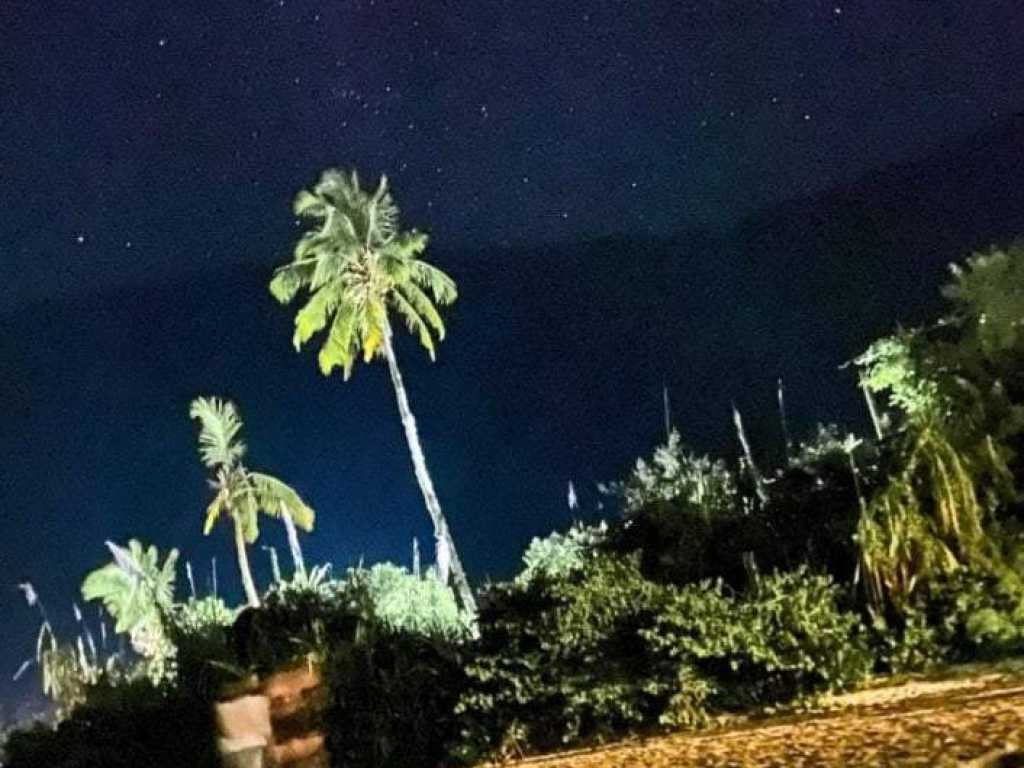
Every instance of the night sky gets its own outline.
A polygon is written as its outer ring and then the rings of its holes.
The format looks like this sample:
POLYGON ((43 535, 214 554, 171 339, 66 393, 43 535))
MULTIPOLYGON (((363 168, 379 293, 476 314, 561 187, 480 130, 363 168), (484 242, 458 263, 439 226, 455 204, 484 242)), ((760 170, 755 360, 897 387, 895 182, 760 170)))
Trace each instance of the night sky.
MULTIPOLYGON (((463 288, 435 366, 410 342, 398 349, 435 479, 472 579, 508 575, 528 538, 567 523, 566 482, 576 480, 586 515, 597 515, 595 482, 619 477, 662 436, 660 397, 665 382, 687 439, 701 450, 735 451, 727 436, 730 399, 749 407, 754 432, 767 442, 775 376, 786 376, 798 426, 833 418, 861 427, 855 390, 836 368, 878 333, 928 311, 950 250, 1003 233, 980 223, 992 207, 979 205, 925 255, 884 263, 886 242, 853 225, 832 240, 874 246, 872 287, 847 291, 860 267, 837 250, 814 261, 813 284, 790 290, 774 269, 814 216, 790 213, 797 235, 749 234, 793 200, 822 200, 884 168, 913 166, 999 126, 1024 107, 1024 13, 1018 1, 896 0, 641 2, 285 0, 66 3, 9 0, 0 7, 0 396, 4 427, 0 432, 0 702, 27 689, 6 682, 34 644, 35 623, 14 585, 31 579, 55 616, 68 615, 83 573, 104 560, 103 540, 133 537, 182 550, 202 575, 216 555, 222 592, 240 594, 227 528, 204 540, 200 528, 207 492, 186 407, 196 394, 223 394, 236 399, 246 420, 251 466, 277 474, 297 487, 321 514, 306 557, 343 566, 364 557, 408 561, 412 537, 430 538, 384 366, 358 369, 351 383, 319 376, 313 355, 290 348, 291 309, 276 306, 265 289, 273 266, 287 260, 297 232, 289 201, 327 166, 357 167, 366 178, 388 173, 406 224, 432 233, 431 258, 463 288)), ((959 160, 926 191, 940 201, 948 175, 967 172, 959 160)), ((266 584, 266 556, 255 549, 258 579, 266 584)), ((267 521, 267 542, 281 545, 283 533, 267 521)), ((918 226, 946 220, 933 208, 918 226)), ((985 162, 983 141, 966 165, 985 162)))

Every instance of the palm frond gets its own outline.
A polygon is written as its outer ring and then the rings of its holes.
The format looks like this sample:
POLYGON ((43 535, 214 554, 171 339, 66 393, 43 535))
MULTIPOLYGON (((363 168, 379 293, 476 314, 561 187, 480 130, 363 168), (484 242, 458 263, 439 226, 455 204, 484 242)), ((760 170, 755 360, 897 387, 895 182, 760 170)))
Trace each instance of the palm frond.
POLYGON ((339 292, 334 284, 328 284, 315 291, 305 305, 296 313, 294 321, 295 329, 293 336, 293 345, 297 351, 314 335, 322 330, 326 326, 340 299, 339 292))
POLYGON ((345 283, 343 279, 352 260, 356 258, 350 249, 346 250, 341 248, 330 248, 317 255, 315 268, 306 286, 311 291, 315 291, 329 283, 337 281, 336 290, 345 283))
POLYGON ((388 189, 387 177, 382 174, 377 190, 369 201, 371 242, 378 245, 382 245, 391 241, 397 235, 399 212, 388 189))
POLYGON ((356 329, 360 321, 358 306, 351 302, 347 302, 342 304, 336 312, 327 337, 319 352, 318 359, 320 370, 325 375, 329 375, 333 368, 339 366, 343 368, 345 380, 349 378, 356 354, 356 329))
POLYGON ((397 286, 394 294, 399 294, 406 298, 420 316, 428 323, 430 327, 437 335, 440 341, 445 338, 445 325, 433 302, 421 288, 412 282, 397 286))
POLYGON ((230 490, 227 486, 220 488, 212 502, 208 505, 203 530, 204 535, 209 535, 217 521, 222 514, 230 514, 230 501, 231 497, 230 490))
POLYGON ((435 360, 435 349, 433 339, 427 323, 414 306, 406 297, 401 289, 394 291, 393 301, 398 312, 405 320, 408 328, 412 333, 416 333, 422 346, 426 349, 431 360, 435 360))
POLYGON ((293 204, 293 211, 296 216, 311 218, 320 218, 326 215, 326 206, 322 197, 307 190, 303 189, 297 194, 293 204))
POLYGON ((454 280, 443 271, 426 262, 419 260, 414 260, 409 267, 413 281, 418 285, 430 291, 437 303, 441 305, 450 305, 457 299, 458 295, 454 280))
POLYGON ((233 402, 213 397, 199 397, 192 401, 190 409, 190 418, 199 420, 201 427, 199 437, 199 452, 203 462, 208 468, 230 467, 244 455, 246 449, 245 444, 237 437, 243 425, 233 402))
POLYGON ((367 297, 360 330, 360 338, 364 362, 369 363, 381 349, 384 341, 384 336, 387 331, 387 315, 385 306, 383 302, 383 297, 374 295, 367 297))
POLYGON ((415 261, 417 257, 425 251, 429 238, 427 234, 416 230, 400 233, 391 240, 382 252, 393 258, 406 262, 415 261))
POLYGON ((89 573, 81 585, 81 593, 86 600, 99 600, 116 622, 116 632, 129 632, 143 625, 156 625, 159 621, 159 611, 170 607, 173 602, 178 550, 172 549, 161 566, 158 549, 154 546, 144 548, 140 542, 134 539, 124 548, 108 540, 107 545, 112 554, 112 562, 89 573))
POLYGON ((244 539, 246 543, 251 545, 258 539, 259 531, 259 523, 258 516, 260 505, 255 489, 250 482, 242 482, 234 489, 230 501, 230 511, 236 523, 241 526, 244 539))
POLYGON ((312 530, 315 522, 315 511, 303 501, 298 492, 282 481, 272 476, 255 472, 250 472, 249 477, 255 490, 260 508, 266 513, 275 517, 280 517, 282 509, 286 510, 296 526, 308 532, 312 530))

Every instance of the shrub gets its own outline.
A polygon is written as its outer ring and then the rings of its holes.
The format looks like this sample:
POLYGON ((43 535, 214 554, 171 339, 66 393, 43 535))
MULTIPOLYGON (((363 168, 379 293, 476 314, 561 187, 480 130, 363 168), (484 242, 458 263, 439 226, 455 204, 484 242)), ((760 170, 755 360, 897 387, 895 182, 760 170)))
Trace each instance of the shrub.
POLYGON ((471 761, 492 752, 513 752, 557 746, 584 738, 604 736, 643 724, 660 711, 669 692, 652 682, 639 629, 651 624, 665 589, 642 578, 636 559, 603 555, 590 561, 584 569, 565 579, 537 578, 525 583, 494 584, 482 597, 480 619, 481 636, 466 667, 471 686, 459 701, 457 711, 464 720, 458 756, 471 761))
POLYGON ((358 643, 340 642, 332 645, 328 657, 325 677, 330 693, 330 704, 324 720, 332 765, 344 768, 421 768, 441 764, 458 732, 454 708, 466 682, 455 646, 446 640, 383 628, 370 631, 358 643))
POLYGON ((610 548, 622 553, 638 552, 645 577, 678 586, 719 578, 737 590, 750 586, 750 558, 765 570, 791 570, 807 563, 841 581, 851 580, 859 558, 853 538, 862 511, 858 491, 869 492, 876 481, 878 463, 874 448, 850 436, 842 436, 835 427, 820 427, 815 438, 798 446, 792 460, 765 484, 767 498, 758 504, 745 497, 724 464, 683 452, 675 432, 667 445, 659 447, 650 461, 640 460, 627 482, 613 487, 622 500, 623 518, 609 533, 610 548))
POLYGON ((876 645, 882 670, 898 672, 918 670, 941 663, 961 662, 979 658, 995 658, 1021 652, 1024 648, 1024 585, 1017 573, 1001 564, 987 568, 961 568, 942 578, 933 580, 928 589, 915 595, 913 602, 895 619, 876 621, 876 645))
POLYGON ((395 631, 455 639, 469 636, 473 616, 459 609, 452 591, 430 572, 423 576, 409 573, 405 569, 391 563, 379 563, 368 569, 351 569, 347 578, 349 589, 365 590, 372 605, 375 618, 395 631))
POLYGON ((739 598, 727 595, 720 584, 706 583, 676 591, 652 627, 642 633, 656 651, 683 662, 710 683, 708 705, 724 709, 783 701, 818 691, 844 689, 866 678, 873 664, 859 619, 838 609, 839 589, 829 577, 812 574, 805 566, 795 571, 757 578, 751 592, 739 598))
POLYGON ((672 429, 666 444, 656 448, 650 460, 638 459, 630 476, 624 483, 612 485, 608 490, 622 498, 625 513, 628 517, 655 502, 682 501, 699 509, 706 519, 734 511, 737 503, 737 491, 735 479, 722 461, 694 454, 685 450, 678 432, 672 429))
POLYGON ((53 729, 41 725, 11 734, 5 746, 4 765, 8 768, 136 768, 179 768, 183 766, 213 768, 217 766, 212 718, 207 708, 198 706, 189 698, 180 696, 143 678, 127 683, 95 686, 90 692, 89 699, 53 729))
POLYGON ((558 579, 567 577, 582 569, 589 558, 595 555, 598 548, 606 541, 608 530, 606 525, 603 521, 600 525, 588 526, 577 523, 573 524, 565 534, 554 532, 543 538, 537 537, 532 539, 523 556, 523 569, 516 579, 520 584, 525 584, 536 578, 558 579))
POLYGON ((839 588, 826 576, 813 575, 806 569, 756 579, 756 587, 738 598, 717 581, 676 588, 645 580, 636 557, 596 556, 572 577, 497 585, 486 596, 481 613, 481 637, 466 669, 471 683, 457 706, 466 721, 458 756, 473 759, 489 752, 510 753, 549 748, 658 725, 691 726, 703 724, 710 711, 781 701, 820 691, 847 687, 866 677, 873 664, 859 619, 838 608, 839 588))
POLYGON ((387 562, 368 569, 351 569, 343 580, 330 580, 323 570, 315 577, 283 583, 269 592, 260 608, 244 610, 232 629, 233 652, 240 668, 264 674, 285 667, 301 656, 313 656, 322 663, 329 698, 323 724, 334 766, 378 766, 431 765, 443 759, 455 734, 454 706, 465 685, 455 642, 468 634, 469 621, 457 608, 451 591, 430 575, 423 579, 387 562))
POLYGON ((239 670, 234 670, 237 660, 230 642, 231 628, 240 611, 229 607, 217 596, 208 596, 176 605, 164 618, 167 634, 175 647, 173 683, 181 693, 204 703, 214 701, 222 685, 238 676, 239 670))

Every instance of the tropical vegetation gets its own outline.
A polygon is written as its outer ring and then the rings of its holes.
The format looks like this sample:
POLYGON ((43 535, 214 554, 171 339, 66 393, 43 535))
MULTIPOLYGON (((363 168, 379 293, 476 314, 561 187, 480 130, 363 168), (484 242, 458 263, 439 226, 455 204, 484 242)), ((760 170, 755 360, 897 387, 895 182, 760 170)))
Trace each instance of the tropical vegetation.
POLYGON ((179 554, 136 541, 106 544, 112 560, 84 577, 81 596, 104 610, 97 626, 75 605, 77 637, 62 640, 31 583, 21 589, 41 619, 36 652, 18 674, 35 667, 54 706, 54 721, 14 732, 5 745, 5 766, 216 765, 213 705, 231 691, 300 662, 318 665, 327 686, 321 724, 333 766, 466 764, 665 729, 700 728, 724 714, 810 705, 822 694, 858 686, 870 677, 1022 653, 1024 644, 1024 245, 976 254, 952 269, 945 312, 933 322, 874 341, 852 362, 871 422, 871 437, 823 424, 803 441, 786 439, 779 467, 763 469, 736 413, 737 457, 713 458, 691 450, 670 424, 663 444, 601 491, 615 513, 531 540, 513 577, 471 589, 433 486, 394 352, 392 318, 403 320, 432 358, 445 329, 437 309, 457 297, 453 279, 421 259, 427 237, 401 228, 386 181, 366 191, 356 175, 331 170, 295 200, 295 212, 312 226, 271 280, 271 292, 283 304, 309 294, 294 318, 296 349, 321 332, 320 367, 325 375, 383 355, 387 362, 418 481, 434 528, 437 564, 426 569, 381 563, 335 571, 330 564, 305 565, 296 529, 312 531, 315 513, 294 489, 274 477, 248 469, 238 407, 222 398, 196 398, 188 415, 199 424, 199 453, 214 492, 202 530, 225 518, 231 524, 247 605, 229 607, 217 594, 177 596, 179 554), (275 566, 273 582, 259 589, 246 550, 258 540, 261 513, 285 523, 295 568, 288 579, 275 566))

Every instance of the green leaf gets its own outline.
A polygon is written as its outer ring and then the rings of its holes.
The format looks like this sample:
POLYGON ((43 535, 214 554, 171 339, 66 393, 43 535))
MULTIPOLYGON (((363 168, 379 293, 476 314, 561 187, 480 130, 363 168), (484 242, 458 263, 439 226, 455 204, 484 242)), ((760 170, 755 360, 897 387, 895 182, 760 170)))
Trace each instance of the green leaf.
POLYGON ((308 532, 312 530, 315 522, 315 511, 306 504, 295 490, 280 480, 272 476, 252 471, 249 476, 255 489, 260 508, 269 515, 279 517, 282 509, 286 509, 296 526, 308 532))

